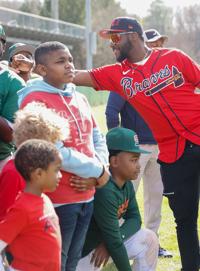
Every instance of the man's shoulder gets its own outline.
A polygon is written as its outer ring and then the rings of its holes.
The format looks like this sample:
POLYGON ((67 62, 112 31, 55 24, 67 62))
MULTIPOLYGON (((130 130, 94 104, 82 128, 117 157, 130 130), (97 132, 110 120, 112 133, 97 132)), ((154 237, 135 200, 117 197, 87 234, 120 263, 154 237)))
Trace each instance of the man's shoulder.
POLYGON ((0 66, 0 76, 3 77, 3 76, 8 78, 12 80, 14 80, 12 79, 18 80, 24 83, 24 80, 18 75, 13 71, 8 68, 4 67, 1 65, 0 66))
POLYGON ((8 69, 7 69, 0 67, 0 78, 1 84, 6 84, 7 86, 11 85, 18 90, 24 87, 25 85, 25 81, 19 76, 14 72, 8 69))
POLYGON ((174 48, 170 47, 172 48, 154 48, 153 50, 153 54, 158 54, 163 56, 167 56, 170 55, 170 56, 179 54, 183 54, 183 53, 180 49, 174 48))

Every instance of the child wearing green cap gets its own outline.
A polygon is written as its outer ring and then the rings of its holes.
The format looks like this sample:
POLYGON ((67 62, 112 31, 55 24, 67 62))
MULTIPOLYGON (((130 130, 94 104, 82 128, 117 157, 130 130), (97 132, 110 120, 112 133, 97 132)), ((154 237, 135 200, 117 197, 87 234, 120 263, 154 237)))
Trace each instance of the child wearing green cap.
POLYGON ((85 270, 89 271, 98 270, 105 266, 110 256, 119 271, 155 271, 156 269, 158 250, 158 241, 154 232, 147 229, 141 229, 141 219, 133 187, 131 180, 137 179, 140 169, 139 161, 140 153, 149 153, 139 147, 137 136, 134 131, 121 127, 110 129, 106 136, 109 153, 110 170, 111 174, 109 182, 103 187, 96 191, 94 203, 94 211, 87 235, 83 251, 83 257, 79 262, 77 271, 85 270), (134 260, 131 266, 129 260, 134 260))

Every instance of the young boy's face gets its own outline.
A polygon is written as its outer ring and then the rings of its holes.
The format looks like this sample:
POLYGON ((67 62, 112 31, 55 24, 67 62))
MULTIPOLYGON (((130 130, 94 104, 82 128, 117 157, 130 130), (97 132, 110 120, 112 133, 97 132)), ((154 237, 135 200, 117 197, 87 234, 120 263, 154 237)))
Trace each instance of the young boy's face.
POLYGON ((75 70, 73 62, 73 58, 68 49, 64 49, 60 49, 55 51, 50 52, 46 58, 45 64, 44 67, 44 75, 42 75, 47 83, 51 84, 57 88, 63 89, 64 84, 72 82, 75 75, 75 70))
POLYGON ((43 186, 43 191, 46 192, 50 192, 54 191, 57 187, 59 183, 59 181, 62 176, 61 172, 60 171, 62 160, 60 156, 57 156, 56 160, 54 162, 50 163, 47 169, 48 170, 43 170, 42 176, 41 179, 41 186, 43 186))
MULTIPOLYGON (((138 153, 125 152, 121 152, 116 155, 116 166, 117 174, 120 175, 121 179, 126 180, 124 181, 130 180, 136 180, 140 172, 140 167, 139 160, 140 154, 138 153)), ((112 169, 112 162, 111 164, 111 171, 112 169)))

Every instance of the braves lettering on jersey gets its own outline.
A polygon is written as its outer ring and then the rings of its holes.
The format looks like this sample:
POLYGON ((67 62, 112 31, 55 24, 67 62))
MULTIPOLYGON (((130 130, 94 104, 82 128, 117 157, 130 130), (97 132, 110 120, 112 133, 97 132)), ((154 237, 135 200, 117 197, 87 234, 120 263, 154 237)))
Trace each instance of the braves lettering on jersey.
POLYGON ((90 74, 94 81, 97 90, 109 90, 117 92, 132 104, 145 120, 151 129, 160 149, 159 159, 170 164, 180 158, 184 150, 186 139, 194 143, 200 145, 200 95, 195 92, 195 88, 200 87, 200 66, 184 53, 178 50, 164 49, 154 49, 146 63, 142 65, 131 63, 126 59, 122 63, 118 63, 91 70, 90 74))

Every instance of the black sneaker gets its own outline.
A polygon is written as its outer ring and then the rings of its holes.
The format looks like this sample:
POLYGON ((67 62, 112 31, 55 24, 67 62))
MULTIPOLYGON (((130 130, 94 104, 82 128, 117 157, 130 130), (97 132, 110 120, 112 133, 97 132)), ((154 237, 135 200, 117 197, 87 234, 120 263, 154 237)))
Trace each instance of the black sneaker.
POLYGON ((159 257, 168 258, 172 258, 173 256, 171 252, 161 247, 159 247, 158 256, 159 257))

